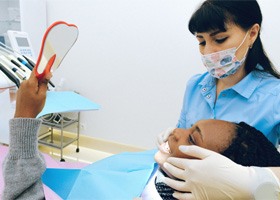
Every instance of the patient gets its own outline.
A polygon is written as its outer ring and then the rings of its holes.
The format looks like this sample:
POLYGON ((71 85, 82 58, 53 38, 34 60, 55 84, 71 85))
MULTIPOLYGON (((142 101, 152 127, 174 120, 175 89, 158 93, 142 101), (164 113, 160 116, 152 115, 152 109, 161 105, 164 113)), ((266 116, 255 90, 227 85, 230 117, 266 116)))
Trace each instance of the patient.
POLYGON ((262 167, 269 166, 280 166, 280 154, 272 143, 258 130, 243 122, 238 123, 234 123, 221 120, 216 120, 211 119, 207 120, 203 120, 199 121, 190 128, 188 129, 175 129, 169 137, 167 142, 163 145, 164 152, 158 151, 155 156, 155 159, 161 168, 157 171, 154 184, 161 198, 165 200, 168 199, 175 199, 172 195, 174 191, 162 182, 161 181, 164 176, 170 176, 162 165, 168 157, 192 158, 181 152, 178 148, 181 145, 196 145, 222 154, 235 162, 244 166, 258 166, 262 167))

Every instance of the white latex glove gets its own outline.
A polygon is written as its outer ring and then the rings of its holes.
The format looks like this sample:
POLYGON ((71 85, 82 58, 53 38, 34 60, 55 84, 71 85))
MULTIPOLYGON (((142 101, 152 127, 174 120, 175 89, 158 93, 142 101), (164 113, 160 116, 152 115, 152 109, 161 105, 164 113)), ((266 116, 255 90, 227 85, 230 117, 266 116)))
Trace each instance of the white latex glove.
POLYGON ((184 153, 200 159, 185 159, 170 157, 164 165, 165 168, 174 176, 184 181, 182 181, 165 178, 164 182, 176 190, 184 192, 192 192, 190 193, 180 193, 178 192, 174 193, 174 197, 178 199, 188 199, 192 200, 194 199, 198 200, 205 199, 213 200, 242 199, 247 200, 251 199, 262 200, 278 200, 280 196, 279 193, 279 181, 271 170, 267 168, 255 167, 245 167, 235 163, 229 159, 215 152, 196 146, 180 146, 180 150, 184 153))
POLYGON ((160 133, 157 137, 157 145, 158 149, 163 151, 162 147, 161 146, 162 144, 166 142, 169 136, 174 130, 176 128, 172 127, 167 128, 165 131, 164 131, 160 133))

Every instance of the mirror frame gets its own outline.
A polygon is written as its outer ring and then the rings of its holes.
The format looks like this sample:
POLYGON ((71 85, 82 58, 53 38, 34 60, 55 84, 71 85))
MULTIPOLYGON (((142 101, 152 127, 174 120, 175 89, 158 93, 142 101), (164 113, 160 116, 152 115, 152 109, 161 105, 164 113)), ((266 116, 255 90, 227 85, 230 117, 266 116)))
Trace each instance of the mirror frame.
POLYGON ((56 54, 50 57, 42 73, 39 73, 38 71, 39 65, 40 67, 41 60, 44 54, 45 42, 46 44, 47 38, 52 29, 60 25, 65 25, 69 27, 73 27, 77 29, 77 35, 74 41, 70 41, 73 43, 71 45, 64 55, 60 58, 63 58, 61 59, 56 67, 58 68, 60 64, 66 55, 75 43, 77 40, 79 32, 78 31, 78 27, 74 24, 69 24, 63 21, 56 21, 51 25, 49 26, 44 35, 42 41, 42 43, 38 59, 37 60, 35 67, 35 74, 38 79, 42 79, 48 71, 49 73, 54 63, 56 58, 56 54))

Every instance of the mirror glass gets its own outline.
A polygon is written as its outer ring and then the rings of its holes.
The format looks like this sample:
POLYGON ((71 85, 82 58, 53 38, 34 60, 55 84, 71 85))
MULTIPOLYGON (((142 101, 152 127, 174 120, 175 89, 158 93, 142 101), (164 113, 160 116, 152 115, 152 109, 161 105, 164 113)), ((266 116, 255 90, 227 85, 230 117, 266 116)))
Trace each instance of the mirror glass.
POLYGON ((68 52, 69 51, 76 41, 78 36, 78 29, 75 25, 71 24, 67 24, 66 22, 58 21, 60 22, 56 22, 49 27, 46 32, 44 36, 40 52, 37 63, 36 64, 35 69, 36 76, 39 78, 43 76, 47 71, 55 71, 60 65, 63 59, 68 52))

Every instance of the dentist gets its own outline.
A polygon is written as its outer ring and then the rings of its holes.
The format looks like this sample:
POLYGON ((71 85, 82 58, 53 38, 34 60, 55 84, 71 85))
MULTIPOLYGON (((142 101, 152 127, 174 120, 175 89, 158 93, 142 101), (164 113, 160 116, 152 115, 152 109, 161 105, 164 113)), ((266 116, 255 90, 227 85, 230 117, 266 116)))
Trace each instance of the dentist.
MULTIPOLYGON (((198 41, 202 61, 208 72, 201 75, 196 75, 189 80, 186 89, 180 117, 177 126, 179 128, 189 128, 197 121, 203 119, 217 119, 238 122, 243 121, 258 129, 277 147, 280 124, 280 76, 264 51, 260 35, 262 20, 262 14, 258 2, 254 0, 205 0, 194 13, 189 22, 189 29, 198 41)), ((198 159, 169 158, 164 167, 179 180, 164 179, 166 184, 181 192, 176 192, 172 195, 178 199, 212 199, 216 200, 223 199, 279 199, 279 188, 280 168, 244 167, 233 162, 227 158, 214 152, 195 146, 181 146, 180 150, 184 153, 198 159)), ((173 130, 171 127, 158 136, 158 144, 159 148, 173 130)))

